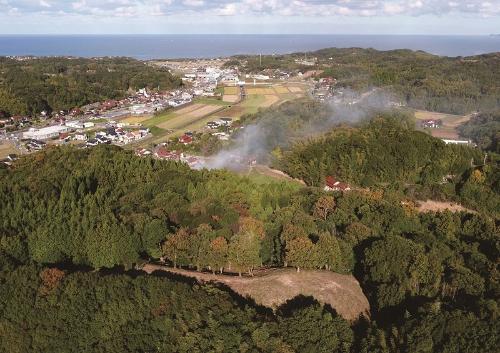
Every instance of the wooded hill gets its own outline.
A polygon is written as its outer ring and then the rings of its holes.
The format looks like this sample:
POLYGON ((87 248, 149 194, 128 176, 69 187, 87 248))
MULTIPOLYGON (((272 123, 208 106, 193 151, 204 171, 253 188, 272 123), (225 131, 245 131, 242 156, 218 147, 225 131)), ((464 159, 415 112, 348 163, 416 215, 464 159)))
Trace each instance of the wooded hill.
POLYGON ((310 187, 299 189, 288 183, 258 184, 225 171, 194 171, 181 164, 137 157, 116 147, 100 146, 93 149, 54 148, 22 158, 10 169, 0 170, 0 345, 3 351, 79 352, 133 352, 159 350, 178 352, 338 352, 493 352, 499 344, 498 301, 500 292, 498 277, 499 233, 498 222, 482 213, 457 213, 421 214, 402 204, 398 193, 365 190, 346 193, 324 193, 321 188, 310 187), (323 268, 356 275, 370 303, 372 321, 349 324, 329 309, 308 299, 300 298, 272 314, 220 287, 185 284, 176 278, 167 279, 107 270, 116 266, 130 268, 134 264, 163 255, 170 264, 193 269, 219 269, 250 272, 259 265, 323 268), (102 269, 98 273, 85 270, 102 269))
POLYGON ((263 56, 261 65, 259 56, 237 56, 235 61, 229 62, 230 65, 239 64, 247 71, 256 72, 267 69, 300 70, 304 72, 308 70, 323 70, 322 77, 332 77, 338 80, 336 88, 349 88, 359 92, 374 87, 385 87, 407 105, 414 108, 456 114, 465 114, 475 111, 500 109, 500 53, 496 53, 467 57, 444 57, 432 55, 421 51, 402 50, 380 51, 372 49, 350 48, 341 49, 331 48, 308 53, 307 57, 318 57, 317 66, 309 67, 298 65, 294 59, 304 59, 304 53, 276 56, 263 56))
POLYGON ((158 89, 164 90, 180 86, 181 82, 180 78, 172 76, 168 70, 151 66, 143 62, 127 58, 103 58, 95 59, 73 58, 36 58, 20 61, 0 56, 0 114, 9 115, 35 115, 43 111, 49 112, 53 111, 66 110, 109 99, 125 98, 130 90, 136 91, 141 88, 158 89))

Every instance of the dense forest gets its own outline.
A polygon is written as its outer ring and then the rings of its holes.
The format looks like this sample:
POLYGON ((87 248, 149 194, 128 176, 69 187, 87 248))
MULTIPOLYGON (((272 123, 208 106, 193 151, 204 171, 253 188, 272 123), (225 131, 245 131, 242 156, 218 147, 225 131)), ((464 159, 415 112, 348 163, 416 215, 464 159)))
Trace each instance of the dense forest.
MULTIPOLYGON (((0 350, 8 352, 69 352, 73 351, 110 352, 395 352, 493 352, 499 346, 498 303, 500 291, 498 274, 499 220, 485 213, 418 213, 416 209, 404 203, 399 192, 367 188, 345 193, 328 193, 313 185, 302 188, 287 182, 258 183, 225 171, 193 171, 183 164, 138 157, 117 147, 100 146, 94 149, 54 148, 20 159, 9 169, 0 170, 0 350), (262 265, 331 270, 355 275, 371 304, 371 318, 349 323, 337 315, 333 309, 315 302, 313 298, 297 298, 272 312, 236 295, 223 286, 197 284, 172 276, 148 275, 131 270, 133 265, 163 256, 174 267, 252 273, 253 269, 262 265)), ((379 118, 358 131, 394 126, 391 118, 379 118)), ((469 167, 472 182, 484 181, 484 175, 469 167)), ((398 140, 398 129, 405 131, 404 124, 385 138, 398 140)), ((406 168, 404 164, 395 164, 393 169, 406 168)), ((443 162, 437 154, 428 158, 443 162)))
POLYGON ((177 87, 181 84, 180 78, 174 77, 165 69, 157 68, 137 60, 126 58, 104 58, 94 59, 72 58, 36 58, 21 61, 0 56, 0 114, 9 115, 29 114, 35 115, 43 111, 50 111, 66 110, 109 99, 124 98, 129 91, 147 87, 151 89, 166 89, 177 87))
POLYGON ((483 112, 471 118, 472 119, 459 127, 459 131, 461 136, 471 139, 483 150, 490 152, 500 153, 500 110, 493 112, 483 112))
MULTIPOLYGON (((334 106, 305 99, 287 103, 243 117, 240 122, 246 126, 241 137, 237 136, 231 151, 243 151, 251 156, 258 156, 261 161, 268 163, 311 186, 324 187, 327 176, 331 176, 356 188, 374 188, 399 193, 401 197, 412 199, 432 199, 458 202, 492 215, 500 214, 500 180, 499 155, 491 152, 491 142, 483 149, 460 145, 446 144, 422 131, 417 131, 413 113, 409 111, 356 106, 339 110, 334 106), (349 115, 353 119, 342 119, 349 115)), ((480 144, 482 139, 494 142, 498 130, 495 125, 495 115, 481 114, 460 128, 469 131, 482 131, 485 137, 469 135, 472 140, 480 144)))
POLYGON ((356 91, 363 91, 373 87, 385 87, 395 94, 400 100, 411 107, 448 113, 460 114, 500 108, 500 53, 495 53, 469 57, 441 57, 418 51, 403 50, 379 51, 372 49, 350 48, 342 49, 332 48, 306 54, 310 58, 315 56, 318 60, 316 66, 306 67, 296 63, 294 59, 304 59, 304 53, 276 56, 264 56, 261 63, 258 57, 240 56, 227 64, 241 64, 247 71, 256 72, 267 69, 300 70, 323 70, 322 76, 338 79, 336 89, 350 88, 356 91))

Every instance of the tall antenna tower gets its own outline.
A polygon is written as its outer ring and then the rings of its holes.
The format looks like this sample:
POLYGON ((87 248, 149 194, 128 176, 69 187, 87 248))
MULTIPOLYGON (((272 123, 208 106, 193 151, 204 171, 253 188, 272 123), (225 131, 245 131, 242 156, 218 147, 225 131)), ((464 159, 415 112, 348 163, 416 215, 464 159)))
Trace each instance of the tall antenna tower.
POLYGON ((260 54, 260 61, 259 66, 262 66, 262 54, 260 54))

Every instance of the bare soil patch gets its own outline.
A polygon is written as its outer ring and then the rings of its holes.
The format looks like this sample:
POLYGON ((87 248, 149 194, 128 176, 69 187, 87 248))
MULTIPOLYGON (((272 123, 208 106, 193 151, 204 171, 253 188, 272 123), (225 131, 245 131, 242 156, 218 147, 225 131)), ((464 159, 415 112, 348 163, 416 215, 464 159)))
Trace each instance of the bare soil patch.
POLYGON ((0 159, 4 159, 5 158, 10 154, 19 154, 20 152, 21 151, 17 150, 13 142, 9 141, 0 141, 0 159))
POLYGON ((443 202, 431 200, 427 200, 425 201, 418 201, 418 206, 417 210, 422 213, 433 212, 441 212, 447 210, 453 212, 462 212, 462 211, 471 213, 475 213, 475 211, 466 208, 459 204, 447 202, 443 202))
POLYGON ((223 97, 223 101, 225 102, 234 103, 238 102, 238 101, 240 97, 237 95, 224 95, 223 97))
POLYGON ((260 272, 254 277, 243 277, 223 275, 216 275, 171 268, 159 265, 148 264, 143 267, 144 271, 150 274, 156 271, 165 271, 196 279, 201 282, 216 282, 223 283, 242 296, 252 298, 258 304, 275 309, 287 301, 299 295, 312 296, 320 302, 331 306, 343 317, 348 320, 355 320, 361 316, 369 317, 369 303, 358 282, 353 276, 339 274, 328 271, 302 271, 298 273, 293 269, 272 269, 260 272))

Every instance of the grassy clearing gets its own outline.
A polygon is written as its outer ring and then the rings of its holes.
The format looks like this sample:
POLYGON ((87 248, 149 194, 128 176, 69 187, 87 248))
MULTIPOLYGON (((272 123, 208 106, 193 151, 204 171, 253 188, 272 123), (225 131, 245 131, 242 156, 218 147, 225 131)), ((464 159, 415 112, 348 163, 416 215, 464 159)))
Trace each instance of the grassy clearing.
POLYGON ((457 127, 462 124, 470 120, 471 116, 457 115, 447 114, 429 111, 415 110, 415 118, 419 121, 431 119, 438 119, 442 120, 443 124, 442 128, 436 129, 430 129, 432 136, 440 138, 457 139, 459 138, 457 127))
POLYGON ((286 183, 295 188, 297 191, 304 187, 304 186, 297 181, 292 179, 282 178, 278 178, 275 176, 269 175, 261 172, 260 170, 253 168, 249 173, 245 175, 248 178, 253 182, 257 184, 261 184, 282 183, 286 183))
POLYGON ((152 273, 156 271, 165 271, 196 279, 202 282, 216 281, 227 285, 235 292, 244 297, 248 296, 254 299, 256 303, 270 308, 274 308, 299 295, 312 296, 322 303, 329 304, 343 317, 347 320, 356 320, 361 315, 368 315, 370 309, 369 303, 358 282, 353 276, 340 274, 329 271, 302 270, 299 274, 292 268, 276 269, 268 269, 256 272, 255 277, 244 277, 210 274, 171 268, 159 265, 147 264, 142 269, 147 273, 152 273))

